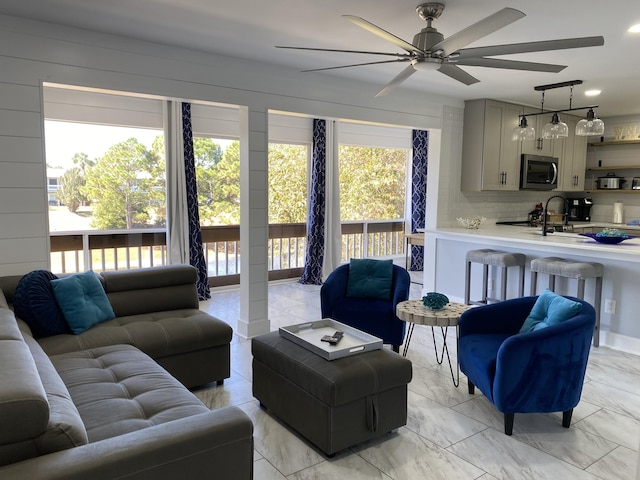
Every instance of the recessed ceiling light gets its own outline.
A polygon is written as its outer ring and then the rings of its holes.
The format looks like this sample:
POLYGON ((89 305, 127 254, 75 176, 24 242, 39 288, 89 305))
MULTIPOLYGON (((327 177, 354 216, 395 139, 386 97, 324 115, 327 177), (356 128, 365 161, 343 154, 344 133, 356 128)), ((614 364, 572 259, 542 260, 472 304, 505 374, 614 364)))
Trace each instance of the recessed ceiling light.
POLYGON ((633 33, 640 33, 640 24, 635 24, 637 25, 632 25, 628 30, 628 32, 633 33))
POLYGON ((601 92, 601 90, 595 89, 591 89, 593 90, 588 90, 584 92, 585 96, 596 96, 600 94, 601 92))

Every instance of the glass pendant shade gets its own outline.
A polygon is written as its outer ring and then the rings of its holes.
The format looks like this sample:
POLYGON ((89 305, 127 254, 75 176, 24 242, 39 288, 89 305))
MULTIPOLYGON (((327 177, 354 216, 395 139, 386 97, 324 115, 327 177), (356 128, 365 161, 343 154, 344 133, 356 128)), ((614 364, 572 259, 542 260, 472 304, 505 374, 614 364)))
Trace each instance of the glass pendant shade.
POLYGON ((542 133, 542 138, 547 139, 568 138, 568 127, 566 123, 560 121, 557 113, 554 113, 551 122, 546 124, 543 128, 542 133))
POLYGON ((535 140, 535 130, 532 126, 528 126, 527 120, 525 116, 522 116, 520 122, 519 126, 515 127, 512 132, 512 141, 535 140))
POLYGON ((575 134, 578 136, 602 136, 604 133, 604 122, 596 117, 593 109, 589 109, 588 113, 586 118, 579 121, 576 126, 575 134))

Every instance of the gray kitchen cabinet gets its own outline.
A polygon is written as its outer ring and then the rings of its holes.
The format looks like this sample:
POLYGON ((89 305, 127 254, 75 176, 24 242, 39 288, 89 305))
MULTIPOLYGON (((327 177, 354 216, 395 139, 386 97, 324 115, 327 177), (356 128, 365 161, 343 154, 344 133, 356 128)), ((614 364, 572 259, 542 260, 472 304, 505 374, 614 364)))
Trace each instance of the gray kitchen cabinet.
POLYGON ((586 156, 587 150, 587 137, 575 136, 575 127, 580 118, 570 115, 562 115, 561 119, 567 123, 569 131, 569 138, 554 140, 554 156, 559 157, 559 169, 558 190, 567 192, 578 191, 584 191, 585 183, 586 156))
POLYGON ((519 123, 519 117, 522 113, 524 107, 518 105, 486 99, 465 101, 461 185, 462 191, 501 190, 519 190, 520 160, 520 142, 512 141, 512 131, 519 123))

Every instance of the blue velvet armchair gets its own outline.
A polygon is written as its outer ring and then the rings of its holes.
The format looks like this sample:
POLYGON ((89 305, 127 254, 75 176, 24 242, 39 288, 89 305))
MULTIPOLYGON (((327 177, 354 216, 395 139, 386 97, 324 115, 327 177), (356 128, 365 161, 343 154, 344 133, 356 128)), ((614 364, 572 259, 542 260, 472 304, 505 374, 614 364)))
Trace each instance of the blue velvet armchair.
POLYGON ((371 334, 382 339, 385 344, 391 344, 394 351, 398 352, 404 340, 406 323, 398 318, 395 313, 397 304, 408 299, 410 284, 410 276, 404 268, 393 264, 391 291, 392 295, 390 300, 370 298, 346 297, 349 269, 349 264, 339 266, 329 275, 320 289, 322 318, 330 318, 371 334))
POLYGON ((513 299, 468 310, 460 317, 458 352, 461 371, 467 376, 469 393, 473 395, 476 385, 504 416, 505 435, 512 434, 515 413, 532 413, 563 412, 562 426, 569 428, 573 409, 580 400, 595 322, 595 309, 589 304, 574 297, 564 297, 582 304, 578 313, 563 322, 526 333, 518 333, 538 297, 534 296, 513 299))

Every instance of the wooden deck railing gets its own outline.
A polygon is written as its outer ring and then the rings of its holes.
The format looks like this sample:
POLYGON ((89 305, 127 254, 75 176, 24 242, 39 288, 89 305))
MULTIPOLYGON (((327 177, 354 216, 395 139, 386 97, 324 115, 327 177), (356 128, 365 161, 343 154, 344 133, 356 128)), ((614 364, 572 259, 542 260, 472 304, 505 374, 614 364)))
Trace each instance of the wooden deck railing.
MULTIPOLYGON (((52 232, 50 236, 51 248, 51 270, 55 273, 75 273, 90 269, 97 271, 131 269, 167 264, 166 233, 164 229, 143 229, 145 230, 110 231, 52 232)), ((342 261, 347 261, 351 258, 390 256, 404 254, 404 220, 399 220, 369 222, 346 222, 342 224, 342 261)), ((239 284, 240 264, 240 225, 202 227, 202 238, 205 257, 208 267, 210 284, 214 286, 239 284)), ((270 280, 299 277, 303 272, 306 240, 306 225, 302 223, 269 225, 268 264, 270 280)))

